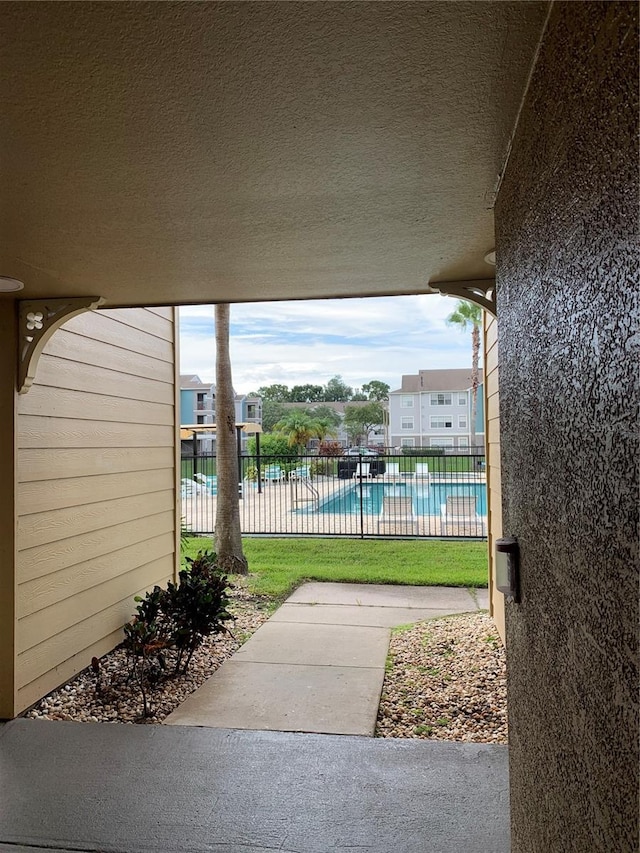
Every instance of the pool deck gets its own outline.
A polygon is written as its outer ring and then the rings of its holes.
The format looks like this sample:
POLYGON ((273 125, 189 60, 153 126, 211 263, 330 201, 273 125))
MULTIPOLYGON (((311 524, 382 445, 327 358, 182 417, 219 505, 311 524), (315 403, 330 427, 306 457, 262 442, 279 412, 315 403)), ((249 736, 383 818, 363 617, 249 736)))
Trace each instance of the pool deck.
MULTIPOLYGON (((436 537, 444 536, 440 515, 415 515, 415 524, 405 519, 381 522, 377 513, 339 513, 315 512, 314 508, 327 502, 338 494, 359 484, 355 478, 342 480, 320 476, 311 482, 313 492, 303 480, 263 483, 260 492, 255 482, 244 482, 240 511, 241 528, 244 533, 295 535, 399 536, 436 537)), ((182 500, 182 514, 188 528, 196 533, 213 533, 215 526, 216 496, 199 494, 182 500)), ((382 476, 371 479, 362 479, 363 486, 373 483, 424 485, 461 484, 486 484, 485 473, 436 474, 426 478, 403 475, 382 476)), ((486 517, 481 517, 480 523, 471 521, 447 527, 446 537, 482 537, 486 535, 486 517)))

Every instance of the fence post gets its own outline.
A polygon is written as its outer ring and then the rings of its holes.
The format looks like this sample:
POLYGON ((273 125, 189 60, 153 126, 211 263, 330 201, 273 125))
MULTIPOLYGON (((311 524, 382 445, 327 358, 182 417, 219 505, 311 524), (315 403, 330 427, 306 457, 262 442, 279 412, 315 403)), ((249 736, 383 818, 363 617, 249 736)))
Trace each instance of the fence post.
POLYGON ((363 496, 363 468, 362 457, 360 454, 358 457, 359 462, 357 468, 359 483, 360 512, 360 538, 364 540, 364 519, 363 496))

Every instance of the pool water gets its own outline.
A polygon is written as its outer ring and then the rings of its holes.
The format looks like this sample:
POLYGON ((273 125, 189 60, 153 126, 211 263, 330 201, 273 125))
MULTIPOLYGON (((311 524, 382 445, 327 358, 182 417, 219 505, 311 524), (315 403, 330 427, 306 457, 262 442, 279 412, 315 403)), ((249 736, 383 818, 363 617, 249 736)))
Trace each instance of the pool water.
POLYGON ((361 491, 360 484, 346 486, 338 493, 319 505, 318 512, 325 514, 360 514, 361 494, 363 514, 378 515, 381 511, 383 495, 411 495, 414 500, 414 510, 417 515, 439 515, 441 505, 446 503, 447 496, 475 496, 478 515, 487 515, 486 484, 460 482, 448 483, 401 483, 363 482, 361 491))

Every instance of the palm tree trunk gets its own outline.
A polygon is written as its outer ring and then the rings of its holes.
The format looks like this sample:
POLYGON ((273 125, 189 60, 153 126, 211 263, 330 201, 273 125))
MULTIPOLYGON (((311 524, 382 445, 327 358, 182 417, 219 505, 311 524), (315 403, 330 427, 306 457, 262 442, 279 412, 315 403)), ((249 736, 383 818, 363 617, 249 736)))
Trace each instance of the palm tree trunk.
POLYGON ((471 415, 470 432, 471 440, 470 442, 472 447, 476 447, 476 429, 477 407, 477 399, 479 383, 479 361, 480 337, 479 326, 474 323, 472 327, 472 372, 471 376, 472 386, 472 396, 471 415))
POLYGON ((215 305, 216 374, 216 446, 217 468, 217 492, 215 534, 215 548, 220 568, 227 573, 248 574, 247 560, 243 554, 239 510, 239 479, 236 438, 234 393, 229 348, 229 324, 230 312, 229 305, 215 305))

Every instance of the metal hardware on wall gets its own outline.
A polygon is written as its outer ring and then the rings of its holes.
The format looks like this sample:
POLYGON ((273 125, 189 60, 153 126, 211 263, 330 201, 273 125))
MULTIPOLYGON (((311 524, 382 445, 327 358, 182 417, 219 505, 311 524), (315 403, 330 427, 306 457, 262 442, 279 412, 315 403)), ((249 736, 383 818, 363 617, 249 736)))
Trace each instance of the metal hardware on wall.
POLYGON ((519 557, 519 546, 516 537, 506 537, 495 541, 495 564, 497 589, 504 594, 507 600, 518 604, 520 600, 519 557))

